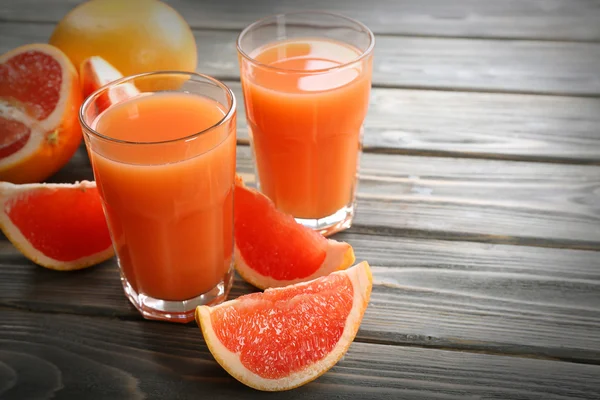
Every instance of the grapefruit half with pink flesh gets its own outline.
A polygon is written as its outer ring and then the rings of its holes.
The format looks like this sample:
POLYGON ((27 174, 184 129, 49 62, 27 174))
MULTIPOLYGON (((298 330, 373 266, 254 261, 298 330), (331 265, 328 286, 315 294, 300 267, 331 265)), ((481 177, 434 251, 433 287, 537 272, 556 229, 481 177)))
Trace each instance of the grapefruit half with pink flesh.
POLYGON ((338 271, 311 281, 280 288, 267 289, 262 293, 249 294, 213 307, 201 306, 196 309, 196 319, 209 349, 218 363, 231 375, 242 383, 259 390, 270 391, 288 390, 302 385, 315 379, 333 367, 347 351, 356 335, 369 301, 372 287, 372 275, 367 261, 345 270, 338 271))
MULTIPOLYGON (((94 56, 84 60, 80 66, 80 80, 84 98, 88 97, 92 93, 102 87, 123 77, 120 71, 100 56, 94 56)), ((123 101, 136 96, 140 93, 133 83, 124 83, 110 88, 96 103, 101 105, 101 112, 110 105, 123 101)))
POLYGON ((114 255, 112 244, 97 188, 95 182, 84 181, 73 184, 27 184, 17 185, 6 182, 0 182, 0 228, 13 245, 32 261, 47 268, 58 270, 72 270, 84 268, 108 259, 114 255))
POLYGON ((16 48, 0 56, 0 181, 19 183, 39 182, 49 177, 67 163, 79 146, 82 136, 78 118, 78 111, 82 101, 82 95, 77 71, 64 53, 49 44, 31 44, 16 48))
POLYGON ((314 279, 348 267, 354 263, 355 258, 352 246, 347 243, 328 239, 319 233, 296 222, 293 217, 278 210, 270 199, 256 190, 245 186, 238 176, 235 187, 234 228, 235 247, 234 252, 236 270, 244 280, 260 289, 285 286, 314 279))

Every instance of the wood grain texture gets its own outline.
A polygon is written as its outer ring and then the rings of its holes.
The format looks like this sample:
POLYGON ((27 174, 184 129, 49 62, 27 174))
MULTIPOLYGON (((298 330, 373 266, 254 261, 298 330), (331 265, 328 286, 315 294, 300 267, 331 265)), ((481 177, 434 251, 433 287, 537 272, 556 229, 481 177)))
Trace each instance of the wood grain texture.
MULTIPOLYGON (((600 363, 600 270, 600 252, 440 241, 366 235, 351 230, 335 237, 353 245, 358 261, 367 259, 373 268, 374 286, 369 311, 365 316, 357 340, 363 342, 459 349, 552 358, 582 362, 600 363)), ((142 319, 126 299, 121 288, 117 265, 114 259, 93 268, 71 273, 62 273, 46 270, 29 262, 6 241, 0 241, 0 306, 38 312, 109 316, 127 319, 142 319)), ((230 299, 256 290, 236 277, 230 299)))
MULTIPOLYGON (((365 125, 367 130, 364 137, 365 151, 389 152, 393 153, 500 158, 516 160, 527 160, 587 163, 600 163, 600 99, 559 97, 553 96, 496 94, 373 88, 370 108, 365 125)), ((8 28, 15 25, 0 23, 0 36, 7 39, 0 42, 0 52, 23 43, 47 40, 48 31, 40 36, 37 27, 13 30, 8 28)), ((234 91, 238 100, 238 135, 242 143, 248 143, 248 135, 243 108, 243 98, 239 82, 226 82, 234 91)), ((235 50, 223 48, 221 57, 229 57, 235 50)), ((216 61, 207 60, 216 65, 216 61)))
POLYGON ((353 343, 344 359, 317 380, 293 391, 265 394, 246 387, 231 378, 212 358, 197 327, 137 321, 122 321, 98 318, 36 314, 1 310, 0 326, 0 365, 21 379, 8 382, 0 396, 4 399, 21 399, 35 389, 39 399, 50 398, 53 393, 57 398, 116 399, 166 398, 195 399, 207 396, 220 399, 259 398, 265 397, 289 400, 310 398, 329 399, 460 399, 469 398, 536 399, 594 399, 600 397, 600 366, 499 356, 359 343, 353 343), (33 359, 42 366, 31 371, 23 370, 33 359), (42 378, 32 385, 32 376, 37 374, 42 378), (54 372, 41 375, 44 370, 54 372))
MULTIPOLYGON (((365 233, 423 237, 453 240, 467 240, 496 243, 600 250, 600 166, 591 166, 430 157, 402 156, 366 153, 362 157, 358 193, 358 210, 353 229, 365 233)), ((55 182, 71 182, 83 179, 92 179, 93 175, 83 147, 65 168, 50 179, 55 182)), ((251 185, 255 181, 250 146, 237 146, 237 169, 251 185)))
MULTIPOLYGON (((358 199, 358 214, 353 228, 335 237, 353 244, 358 260, 367 259, 373 267, 374 285, 372 300, 358 335, 347 356, 326 375, 301 389, 271 396, 280 399, 453 399, 476 398, 527 399, 600 399, 600 364, 600 343, 600 252, 576 249, 600 250, 600 98, 600 60, 600 6, 596 0, 481 0, 365 1, 258 0, 253 2, 172 0, 171 4, 193 25, 199 48, 199 71, 227 80, 241 100, 234 40, 240 28, 266 14, 307 7, 336 10, 364 21, 378 34, 371 112, 368 117, 358 199), (491 158, 537 162, 512 162, 474 159, 491 158), (596 165, 560 165, 546 162, 596 165)), ((6 239, 0 236, 0 399, 102 399, 205 398, 232 399, 270 396, 250 390, 229 377, 213 360, 197 327, 144 321, 122 294, 115 259, 86 270, 66 274, 47 270, 29 263, 6 239)), ((0 53, 24 43, 46 42, 54 23, 80 0, 11 1, 0 4, 0 53)), ((51 181, 72 181, 94 177, 83 149, 51 181)), ((254 179, 243 112, 239 112, 238 169, 251 184, 254 179)), ((236 277, 231 298, 256 290, 236 277)))
MULTIPOLYGON (((534 163, 520 163, 503 161, 384 155, 367 153, 362 156, 358 194, 358 213, 355 219, 355 229, 376 234, 411 235, 458 240, 469 240, 511 244, 515 243, 542 246, 553 246, 600 250, 600 167, 534 163)), ((238 171, 248 171, 248 179, 253 180, 250 148, 238 146, 238 171)))
MULTIPOLYGON (((530 41, 452 39, 380 36, 377 40, 373 76, 373 86, 430 89, 505 92, 563 95, 600 96, 600 43, 534 42, 530 41)), ((235 43, 238 32, 206 30, 196 30, 195 34, 199 49, 198 56, 198 71, 223 79, 235 80, 240 78, 235 43)), ((28 23, 0 23, 0 34, 3 38, 0 48, 0 53, 24 43, 47 41, 53 26, 28 23)))
POLYGON ((466 156, 523 160, 551 161, 598 164, 600 160, 600 99, 569 98, 565 97, 475 93, 388 89, 373 89, 371 97, 371 102, 365 125, 364 145, 367 152, 384 152, 412 154, 466 156))
MULTIPOLYGON (((594 0, 527 0, 498 2, 494 0, 459 0, 449 3, 443 0, 406 1, 388 0, 377 0, 366 2, 358 0, 339 1, 335 0, 306 0, 302 1, 288 0, 271 1, 267 0, 256 0, 249 2, 234 0, 213 1, 171 0, 167 2, 181 13, 191 26, 197 28, 230 29, 241 29, 257 19, 271 14, 306 9, 327 10, 341 13, 360 20, 378 34, 433 36, 448 36, 561 40, 600 40, 600 28, 598 24, 600 9, 594 0)), ((0 20, 56 22, 80 1, 68 0, 47 0, 41 3, 36 0, 10 1, 0 9, 0 20)))
MULTIPOLYGON (((448 156, 544 161, 571 163, 600 164, 600 99, 544 96, 435 91, 374 88, 372 92, 370 106, 365 123, 365 132, 363 140, 364 151, 381 153, 448 156)), ((233 90, 238 101, 238 143, 249 144, 242 90, 239 82, 228 81, 227 85, 233 90)))

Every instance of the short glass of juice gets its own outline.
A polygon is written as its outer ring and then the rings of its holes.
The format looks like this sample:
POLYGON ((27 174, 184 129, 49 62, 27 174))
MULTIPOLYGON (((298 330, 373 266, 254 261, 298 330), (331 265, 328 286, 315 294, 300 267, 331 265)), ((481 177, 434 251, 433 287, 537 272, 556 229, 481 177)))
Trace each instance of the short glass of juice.
POLYGON ((157 72, 137 75, 118 80, 96 91, 86 99, 80 110, 80 119, 88 152, 118 261, 124 293, 145 318, 182 322, 191 322, 197 305, 220 303, 225 299, 231 286, 233 274, 233 199, 236 159, 236 100, 231 90, 222 83, 208 76, 185 72, 157 72))
POLYGON ((268 196, 280 210, 294 216, 298 222, 328 235, 350 227, 355 211, 355 196, 364 120, 368 109, 371 83, 374 36, 366 26, 359 22, 343 16, 324 12, 293 12, 268 17, 253 23, 242 31, 237 40, 237 45, 246 116, 260 190, 268 196))

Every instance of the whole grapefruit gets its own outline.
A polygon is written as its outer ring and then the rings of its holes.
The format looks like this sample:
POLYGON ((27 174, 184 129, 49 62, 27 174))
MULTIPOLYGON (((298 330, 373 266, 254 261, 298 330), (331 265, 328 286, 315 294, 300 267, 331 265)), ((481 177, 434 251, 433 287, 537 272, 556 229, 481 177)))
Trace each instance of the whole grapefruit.
POLYGON ((49 43, 61 49, 78 69, 84 60, 92 56, 100 56, 110 63, 125 76, 146 72, 162 70, 195 71, 197 63, 197 51, 195 39, 189 26, 180 14, 168 5, 158 0, 90 0, 75 7, 59 22, 51 36, 49 43))

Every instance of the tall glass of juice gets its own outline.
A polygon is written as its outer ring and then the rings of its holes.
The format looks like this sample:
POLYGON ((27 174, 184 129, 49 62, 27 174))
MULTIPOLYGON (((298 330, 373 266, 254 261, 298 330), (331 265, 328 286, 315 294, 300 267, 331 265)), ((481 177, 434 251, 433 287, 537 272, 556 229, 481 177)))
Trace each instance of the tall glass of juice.
POLYGON ((364 120, 367 113, 371 84, 374 37, 371 31, 360 22, 339 15, 322 12, 296 12, 267 17, 248 26, 239 36, 237 44, 246 115, 260 189, 283 211, 294 216, 297 221, 327 235, 350 227, 355 210, 355 194, 364 120))
POLYGON ((80 118, 88 151, 117 257, 125 294, 145 318, 184 322, 192 321, 196 305, 220 303, 226 297, 232 283, 233 227, 233 194, 236 160, 236 103, 233 93, 222 83, 207 76, 184 72, 155 72, 124 78, 100 89, 88 97, 81 108, 80 118))

